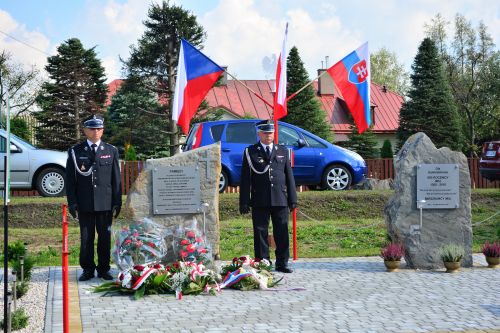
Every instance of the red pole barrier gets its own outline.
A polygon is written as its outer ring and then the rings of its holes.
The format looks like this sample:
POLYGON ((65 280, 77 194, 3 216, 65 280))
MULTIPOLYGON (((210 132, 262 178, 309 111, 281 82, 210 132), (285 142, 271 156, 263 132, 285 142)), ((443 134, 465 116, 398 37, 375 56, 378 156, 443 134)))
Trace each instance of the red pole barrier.
POLYGON ((68 308, 69 304, 68 299, 68 253, 69 255, 68 246, 68 225, 69 223, 67 219, 67 205, 63 203, 62 208, 62 270, 63 297, 63 333, 69 333, 69 313, 68 308))
POLYGON ((298 259, 297 250, 297 219, 296 221, 297 213, 297 208, 294 208, 292 211, 293 230, 293 259, 294 261, 298 259))

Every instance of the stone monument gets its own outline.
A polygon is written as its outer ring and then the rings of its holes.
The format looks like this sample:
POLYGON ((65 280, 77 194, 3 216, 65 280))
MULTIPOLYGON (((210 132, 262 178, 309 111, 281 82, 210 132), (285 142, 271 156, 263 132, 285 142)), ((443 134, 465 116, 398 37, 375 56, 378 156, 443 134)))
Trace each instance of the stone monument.
POLYGON ((190 228, 195 218, 198 230, 204 231, 208 242, 211 246, 213 256, 217 259, 220 255, 219 198, 219 184, 221 168, 220 159, 220 144, 218 143, 179 154, 172 157, 147 160, 144 169, 135 181, 127 197, 124 211, 127 217, 138 220, 146 217, 174 231, 179 227, 190 228))
POLYGON ((466 157, 460 152, 456 152, 445 147, 437 149, 429 138, 423 133, 417 133, 409 138, 394 159, 395 176, 394 183, 394 195, 385 206, 385 216, 388 232, 393 242, 399 242, 403 244, 406 252, 405 260, 410 268, 427 269, 432 269, 444 267, 439 252, 441 246, 451 243, 462 245, 465 250, 465 255, 462 261, 462 267, 472 267, 472 261, 471 191, 469 169, 466 157))

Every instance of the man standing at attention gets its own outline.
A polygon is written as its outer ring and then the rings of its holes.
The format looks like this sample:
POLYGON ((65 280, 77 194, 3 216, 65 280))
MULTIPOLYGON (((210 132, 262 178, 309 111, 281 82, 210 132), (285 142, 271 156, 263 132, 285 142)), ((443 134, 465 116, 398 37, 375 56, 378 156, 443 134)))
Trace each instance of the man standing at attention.
POLYGON ((69 149, 66 167, 67 197, 69 211, 71 215, 79 220, 81 241, 80 254, 80 264, 84 273, 79 277, 79 281, 86 281, 93 278, 96 268, 98 277, 107 280, 114 279, 109 272, 110 266, 111 229, 113 214, 115 218, 119 215, 122 203, 121 194, 121 179, 119 165, 119 154, 115 147, 100 140, 104 129, 103 117, 94 115, 83 122, 83 130, 87 140, 75 145, 69 149), (98 235, 97 247, 98 265, 94 264, 94 242, 96 230, 98 235))
POLYGON ((273 143, 274 139, 274 124, 270 121, 262 121, 257 124, 259 142, 246 148, 244 152, 241 176, 240 193, 240 214, 247 214, 252 206, 252 215, 254 238, 254 250, 255 258, 270 260, 268 238, 269 217, 272 221, 274 238, 276 245, 276 270, 285 273, 292 273, 292 269, 288 268, 289 252, 288 219, 289 211, 297 207, 297 200, 295 184, 287 148, 273 143))

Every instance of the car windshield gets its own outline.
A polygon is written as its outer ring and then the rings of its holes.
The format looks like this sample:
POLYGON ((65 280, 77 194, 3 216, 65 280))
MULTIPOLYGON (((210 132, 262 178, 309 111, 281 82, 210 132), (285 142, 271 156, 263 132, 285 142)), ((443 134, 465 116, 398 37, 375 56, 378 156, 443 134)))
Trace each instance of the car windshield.
POLYGON ((16 134, 11 133, 10 135, 12 139, 13 137, 15 140, 20 141, 26 146, 29 148, 33 149, 37 149, 37 148, 23 139, 15 135, 16 134))

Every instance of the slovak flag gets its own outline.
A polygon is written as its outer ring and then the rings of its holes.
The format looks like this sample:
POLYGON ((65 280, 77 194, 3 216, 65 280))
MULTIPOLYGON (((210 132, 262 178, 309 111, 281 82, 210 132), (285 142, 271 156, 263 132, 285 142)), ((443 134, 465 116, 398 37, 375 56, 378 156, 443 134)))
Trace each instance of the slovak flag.
POLYGON ((177 77, 173 102, 172 117, 182 129, 185 134, 188 134, 190 122, 202 101, 222 73, 223 69, 185 40, 181 38, 181 44, 177 72, 177 77))
POLYGON ((277 66, 276 75, 276 79, 275 83, 276 87, 276 91, 274 97, 274 115, 273 119, 277 120, 287 115, 286 99, 287 71, 286 51, 286 47, 288 28, 288 24, 287 22, 285 32, 285 36, 283 41, 282 50, 279 57, 277 66))
POLYGON ((326 70, 332 78, 343 97, 352 115, 359 132, 362 133, 371 126, 370 94, 370 63, 368 47, 368 42, 367 42, 328 69, 326 70))

